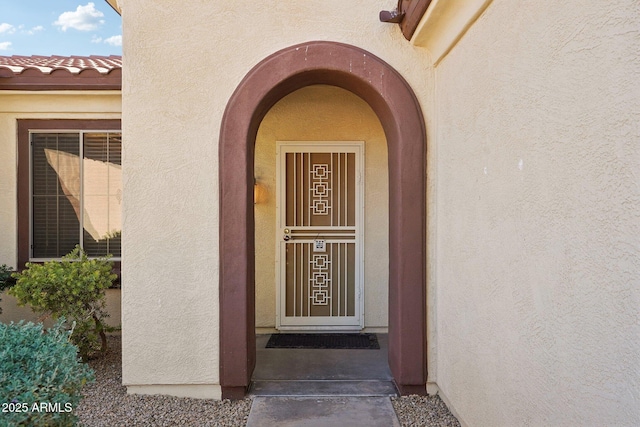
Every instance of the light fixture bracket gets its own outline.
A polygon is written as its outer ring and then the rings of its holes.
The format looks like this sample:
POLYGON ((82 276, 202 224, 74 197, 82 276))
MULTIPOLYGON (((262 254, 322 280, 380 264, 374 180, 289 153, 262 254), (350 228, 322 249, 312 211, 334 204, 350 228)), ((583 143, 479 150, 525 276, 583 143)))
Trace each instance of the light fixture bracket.
POLYGON ((380 11, 379 16, 379 18, 381 22, 392 23, 400 23, 403 19, 406 13, 402 12, 398 12, 398 9, 396 9, 392 11, 385 11, 387 10, 380 11))

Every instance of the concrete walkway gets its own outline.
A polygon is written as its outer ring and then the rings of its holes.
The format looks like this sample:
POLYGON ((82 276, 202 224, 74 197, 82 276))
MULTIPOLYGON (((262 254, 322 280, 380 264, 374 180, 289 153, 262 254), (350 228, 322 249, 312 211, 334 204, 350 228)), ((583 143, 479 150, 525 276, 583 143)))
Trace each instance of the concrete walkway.
POLYGON ((255 397, 246 427, 327 427, 331 426, 368 427, 401 427, 398 419, 388 397, 255 397))
POLYGON ((380 350, 286 349, 265 349, 269 335, 257 335, 257 362, 250 391, 253 401, 247 427, 288 426, 335 426, 392 427, 400 425, 389 396, 397 396, 387 361, 387 334, 377 334, 380 345, 380 350))

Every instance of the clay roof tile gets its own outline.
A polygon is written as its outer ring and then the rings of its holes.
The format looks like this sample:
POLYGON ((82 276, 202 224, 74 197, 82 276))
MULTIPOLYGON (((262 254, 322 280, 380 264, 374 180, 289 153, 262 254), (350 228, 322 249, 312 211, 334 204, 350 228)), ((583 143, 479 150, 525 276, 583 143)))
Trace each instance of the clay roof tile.
POLYGON ((23 56, 15 55, 13 56, 0 56, 0 90, 121 90, 122 56, 23 56))
POLYGON ((122 57, 113 55, 111 56, 72 56, 68 57, 58 56, 0 56, 0 69, 7 69, 15 74, 19 74, 28 69, 33 69, 38 70, 44 74, 49 74, 55 70, 63 69, 72 74, 78 74, 83 71, 88 70, 93 70, 97 71, 101 74, 107 74, 113 70, 122 68, 122 57))

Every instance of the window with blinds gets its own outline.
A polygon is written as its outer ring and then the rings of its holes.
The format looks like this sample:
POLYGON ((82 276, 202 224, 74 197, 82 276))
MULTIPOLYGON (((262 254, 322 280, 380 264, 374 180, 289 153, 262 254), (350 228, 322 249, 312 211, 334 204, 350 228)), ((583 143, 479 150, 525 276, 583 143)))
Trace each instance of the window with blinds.
POLYGON ((117 258, 121 256, 121 213, 122 191, 121 156, 122 141, 120 132, 31 132, 31 259, 46 259, 59 258, 72 250, 79 243, 89 256, 102 256, 110 254, 117 258))

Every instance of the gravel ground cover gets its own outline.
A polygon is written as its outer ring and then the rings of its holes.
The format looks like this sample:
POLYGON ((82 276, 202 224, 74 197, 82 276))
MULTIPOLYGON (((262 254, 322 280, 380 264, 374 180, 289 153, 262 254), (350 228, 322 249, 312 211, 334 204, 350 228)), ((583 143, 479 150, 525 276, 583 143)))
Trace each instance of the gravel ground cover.
POLYGON ((416 427, 420 426, 429 427, 460 427, 458 420, 454 417, 441 399, 437 395, 433 396, 423 396, 411 395, 396 398, 392 398, 392 404, 400 422, 403 427, 416 427))
MULTIPOLYGON (((119 336, 110 336, 109 341, 109 353, 103 358, 94 360, 89 363, 96 373, 96 382, 83 387, 84 398, 75 410, 82 426, 93 427, 142 426, 207 426, 226 427, 245 426, 250 412, 252 400, 231 401, 227 400, 219 401, 160 396, 128 395, 122 383, 121 368, 121 340, 119 336)), ((456 427, 461 425, 438 396, 405 396, 392 399, 392 403, 402 426, 415 427, 421 426, 456 427)))
POLYGON ((103 358, 88 362, 96 373, 96 382, 86 385, 83 389, 83 398, 76 410, 81 426, 94 427, 141 426, 197 426, 226 427, 245 426, 251 406, 251 399, 236 401, 225 400, 219 401, 162 396, 128 395, 122 383, 121 366, 121 337, 112 335, 109 339, 109 353, 103 358))

